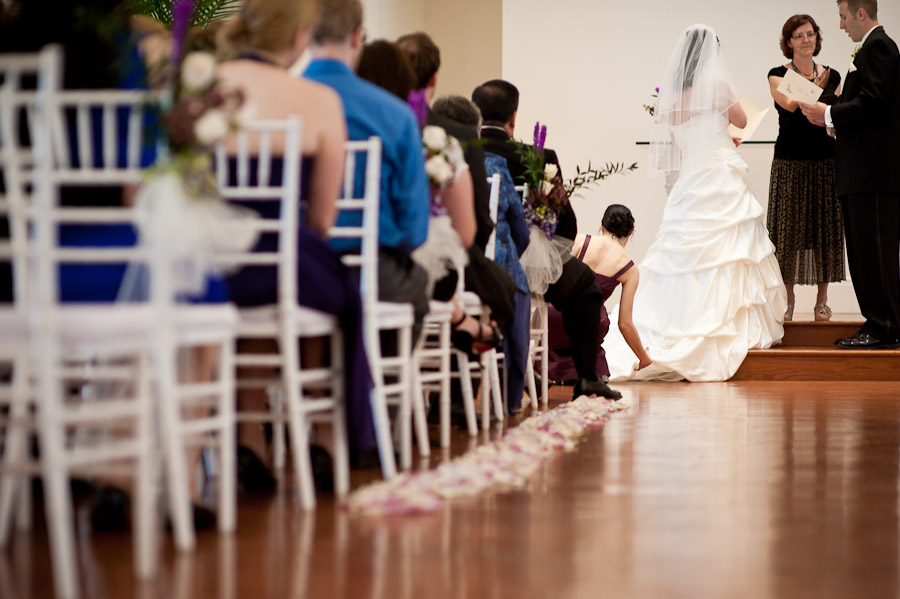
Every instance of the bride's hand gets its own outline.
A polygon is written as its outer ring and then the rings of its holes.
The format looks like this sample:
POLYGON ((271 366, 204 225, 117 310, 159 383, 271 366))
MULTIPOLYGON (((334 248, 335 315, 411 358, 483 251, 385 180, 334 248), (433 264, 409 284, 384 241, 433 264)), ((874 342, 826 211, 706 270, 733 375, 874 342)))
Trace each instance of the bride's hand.
POLYGON ((740 146, 742 142, 742 138, 738 137, 732 136, 732 140, 735 146, 736 147, 740 146))
MULTIPOLYGON (((636 370, 640 370, 652 364, 652 359, 651 359, 648 354, 645 359, 641 359, 638 366, 636 370)), ((645 351, 649 351, 649 348, 645 348, 645 351)))

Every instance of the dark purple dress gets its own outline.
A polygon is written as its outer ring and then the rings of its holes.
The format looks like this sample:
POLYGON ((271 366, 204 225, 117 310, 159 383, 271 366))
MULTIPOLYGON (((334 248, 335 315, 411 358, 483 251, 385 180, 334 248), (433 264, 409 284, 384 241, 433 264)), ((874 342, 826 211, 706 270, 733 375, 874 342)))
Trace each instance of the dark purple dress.
MULTIPOLYGON (((548 306, 549 349, 549 356, 548 377, 554 381, 566 381, 578 378, 571 356, 571 343, 563 328, 561 313, 552 306, 548 306)), ((611 277, 606 276, 598 273, 594 273, 596 282, 601 291, 605 302, 612 294, 619 283, 618 279, 634 265, 633 261, 629 261, 626 265, 611 277)), ((609 371, 602 343, 609 330, 610 324, 607 311, 604 304, 601 308, 601 345, 598 350, 597 371, 598 376, 609 376, 609 371)), ((583 259, 592 237, 587 235, 578 257, 579 260, 583 259)))
MULTIPOLYGON (((361 299, 358 280, 342 262, 339 255, 314 231, 301 224, 298 231, 297 287, 299 305, 337 316, 344 334, 345 389, 348 436, 351 449, 358 451, 368 451, 375 447, 374 428, 369 395, 372 385, 363 339, 361 299)), ((277 300, 277 272, 275 266, 247 266, 227 278, 230 299, 239 306, 248 307, 274 304, 277 300)), ((254 210, 267 219, 277 219, 279 214, 279 204, 276 200, 275 201, 234 202, 254 210)), ((253 249, 256 253, 277 251, 278 240, 276 234, 263 234, 253 249)), ((301 175, 301 197, 308 197, 308 186, 312 160, 304 156, 301 175)), ((279 185, 282 177, 283 165, 274 159, 269 185, 279 185)), ((233 161, 229 169, 230 184, 235 184, 236 174, 233 161)), ((250 170, 252 180, 258 170, 252 164, 250 170)))

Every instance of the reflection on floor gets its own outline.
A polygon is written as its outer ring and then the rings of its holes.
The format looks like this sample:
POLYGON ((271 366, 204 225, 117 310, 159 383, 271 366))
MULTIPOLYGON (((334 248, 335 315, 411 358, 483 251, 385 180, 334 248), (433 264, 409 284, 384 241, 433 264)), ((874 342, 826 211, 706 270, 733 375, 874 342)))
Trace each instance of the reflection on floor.
MULTIPOLYGON (((323 495, 316 513, 304 514, 293 505, 289 485, 270 496, 240 495, 238 533, 233 537, 201 532, 194 554, 176 554, 166 536, 160 573, 154 582, 135 584, 131 569, 131 537, 127 533, 93 534, 80 525, 79 548, 85 598, 281 598, 553 597, 558 598, 631 597, 749 598, 892 597, 900 596, 900 517, 900 383, 814 382, 619 384, 631 409, 585 437, 577 451, 546 461, 524 490, 494 493, 451 503, 441 512, 427 516, 379 518, 351 517, 323 495)), ((9 599, 53 596, 45 529, 40 521, 32 534, 20 534, 0 557, 0 598, 9 599)), ((455 456, 476 442, 455 430, 452 451, 455 456)), ((354 486, 379 476, 374 469, 353 472, 354 486)), ((553 388, 551 406, 571 396, 568 388, 553 388)))

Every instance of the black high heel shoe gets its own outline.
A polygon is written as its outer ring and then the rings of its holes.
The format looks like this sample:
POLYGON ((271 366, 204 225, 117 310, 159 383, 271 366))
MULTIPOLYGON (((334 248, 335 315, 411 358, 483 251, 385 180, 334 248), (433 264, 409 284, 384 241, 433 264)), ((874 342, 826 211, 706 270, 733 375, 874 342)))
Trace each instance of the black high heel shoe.
MULTIPOLYGON (((469 332, 458 329, 457 327, 464 322, 468 315, 464 314, 458 321, 450 323, 453 328, 451 335, 451 343, 457 349, 466 353, 470 359, 477 360, 481 354, 498 347, 502 344, 503 336, 496 323, 490 323, 492 333, 490 337, 475 337, 469 332)), ((481 325, 479 322, 479 330, 481 325)))

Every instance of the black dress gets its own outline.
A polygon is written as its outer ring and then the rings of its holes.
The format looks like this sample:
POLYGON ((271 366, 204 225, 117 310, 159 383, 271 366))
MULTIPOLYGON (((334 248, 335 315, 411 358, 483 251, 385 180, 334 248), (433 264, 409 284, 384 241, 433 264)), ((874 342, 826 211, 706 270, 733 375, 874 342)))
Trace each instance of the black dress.
MULTIPOLYGON (((845 280, 843 224, 841 211, 836 192, 834 161, 835 140, 827 134, 826 129, 811 124, 799 109, 791 113, 775 103, 779 118, 779 132, 775 147, 771 173, 767 221, 770 237, 776 248, 776 254, 785 284, 815 284, 845 280)), ((832 70, 822 96, 823 101, 833 103, 841 78, 838 72, 832 70)), ((784 65, 769 70, 768 76, 784 77, 787 69, 784 65)))

